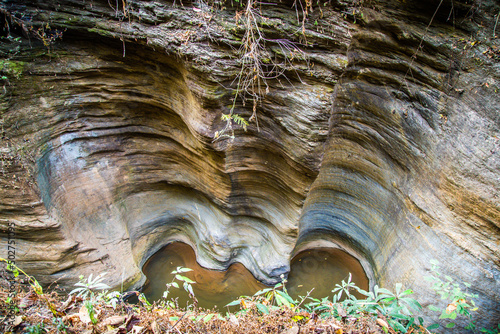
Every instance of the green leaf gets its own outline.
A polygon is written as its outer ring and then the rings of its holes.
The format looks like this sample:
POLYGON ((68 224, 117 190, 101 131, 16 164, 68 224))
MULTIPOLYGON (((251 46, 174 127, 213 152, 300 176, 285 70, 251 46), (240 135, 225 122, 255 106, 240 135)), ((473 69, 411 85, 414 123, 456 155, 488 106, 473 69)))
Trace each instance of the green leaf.
POLYGON ((453 328, 455 325, 455 323, 451 322, 449 323, 444 327, 449 328, 453 328))
POLYGON ((239 305, 240 304, 240 300, 235 300, 231 302, 224 306, 226 307, 239 305))
POLYGON ((390 297, 386 298, 383 298, 381 301, 388 304, 389 303, 392 301, 396 300, 396 297, 390 297))
POLYGON ((287 293, 280 291, 276 291, 277 295, 278 294, 282 297, 287 301, 288 301, 289 304, 286 306, 292 307, 289 305, 295 303, 295 302, 287 293))
POLYGON ((394 296, 394 294, 389 290, 384 288, 380 288, 378 291, 380 295, 381 292, 381 294, 385 294, 389 296, 394 296))
POLYGON ((98 283, 93 286, 93 288, 99 290, 110 289, 111 287, 106 284, 102 283, 98 283))
POLYGON ((255 293, 254 296, 258 296, 268 292, 273 290, 270 288, 265 288, 267 289, 263 289, 255 293))
POLYGON ((396 313, 391 313, 390 316, 397 319, 408 320, 409 317, 408 316, 396 313))
POLYGON ((196 283, 196 282, 192 280, 187 277, 180 275, 176 274, 178 275, 175 275, 175 277, 176 279, 184 282, 189 283, 191 284, 196 283))
POLYGON ((402 284, 400 283, 396 283, 396 295, 399 295, 402 287, 402 284))
POLYGON ((407 331, 405 327, 398 322, 397 321, 393 321, 395 322, 392 322, 392 327, 404 333, 408 332, 407 331))
POLYGON ((405 290, 405 291, 401 293, 400 297, 401 297, 412 294, 414 293, 412 289, 409 289, 405 290))
POLYGON ((276 294, 275 297, 276 301, 279 307, 280 306, 285 305, 289 306, 289 305, 288 301, 278 294, 276 294))
POLYGON ((85 290, 85 288, 76 288, 72 290, 69 292, 69 295, 71 295, 75 293, 80 292, 85 290))
POLYGON ((440 311, 442 310, 437 307, 433 305, 429 305, 428 307, 431 311, 440 312, 442 312, 440 311))
POLYGON ((181 267, 176 270, 177 273, 181 273, 193 271, 193 269, 181 267))
POLYGON ((145 293, 141 293, 139 296, 139 300, 143 303, 148 306, 151 306, 151 303, 149 302, 144 294, 145 293))
POLYGON ((192 295, 194 295, 194 293, 191 285, 186 282, 184 282, 183 286, 184 290, 192 295))
POLYGON ((421 310, 422 308, 421 304, 416 300, 412 298, 403 298, 400 300, 404 302, 411 307, 416 310, 421 310))
POLYGON ((264 314, 269 314, 269 310, 267 306, 263 304, 259 303, 257 303, 256 306, 259 311, 264 314))
POLYGON ((429 261, 431 262, 430 263, 437 266, 438 264, 439 266, 439 262, 437 260, 433 259, 429 261))
MULTIPOLYGON (((363 295, 368 297, 372 297, 370 298, 374 299, 374 297, 373 293, 369 292, 366 291, 360 288, 356 287, 358 292, 363 295)), ((377 293, 376 291, 375 293, 377 293)))
POLYGON ((171 282, 173 283, 169 283, 169 285, 175 287, 175 288, 179 288, 179 286, 177 282, 171 282))
POLYGON ((440 325, 436 323, 434 324, 433 324, 427 327, 427 328, 429 331, 432 330, 439 328, 440 326, 440 325))
POLYGON ((214 315, 216 314, 213 313, 211 313, 207 315, 203 318, 203 322, 205 322, 205 323, 211 320, 214 315))

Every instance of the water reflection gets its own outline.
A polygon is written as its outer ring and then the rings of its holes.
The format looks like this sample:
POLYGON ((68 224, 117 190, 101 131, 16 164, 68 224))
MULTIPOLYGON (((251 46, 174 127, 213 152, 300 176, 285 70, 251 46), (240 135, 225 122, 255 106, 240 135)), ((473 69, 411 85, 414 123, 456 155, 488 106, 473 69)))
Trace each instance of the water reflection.
MULTIPOLYGON (((291 269, 288 278, 287 288, 290 295, 294 298, 301 296, 306 296, 308 291, 313 290, 310 295, 311 297, 320 298, 332 295, 332 289, 343 280, 347 281, 350 272, 351 273, 353 282, 359 287, 368 291, 369 285, 367 277, 359 261, 350 255, 340 249, 326 248, 318 248, 304 251, 296 255, 291 262, 291 269)), ((354 293, 359 298, 363 296, 358 293, 354 293)))
MULTIPOLYGON (((227 304, 242 295, 251 295, 267 286, 257 281, 249 271, 242 265, 238 263, 231 265, 227 271, 208 270, 198 265, 193 249, 187 244, 177 242, 168 245, 152 256, 143 267, 143 271, 148 279, 143 289, 148 300, 153 301, 161 298, 166 288, 166 283, 172 282, 173 276, 171 272, 179 266, 194 269, 184 275, 197 282, 193 287, 194 293, 199 302, 198 306, 206 308, 217 307, 221 310, 227 304)), ((340 250, 329 248, 320 248, 301 252, 292 259, 287 287, 291 297, 305 296, 307 292, 314 288, 311 296, 319 298, 331 295, 331 291, 335 284, 347 279, 350 271, 356 285, 366 290, 368 289, 368 280, 360 264, 355 258, 340 250)), ((168 298, 178 298, 179 306, 184 307, 190 301, 185 290, 172 288, 168 298)))
MULTIPOLYGON (((227 271, 223 271, 209 270, 202 267, 197 263, 194 251, 189 245, 183 243, 177 242, 168 245, 153 255, 146 263, 143 268, 144 273, 148 279, 144 287, 143 292, 149 301, 157 300, 161 298, 166 288, 165 284, 172 281, 174 275, 170 273, 179 266, 185 267, 193 269, 193 271, 185 273, 185 276, 197 282, 193 287, 193 291, 198 301, 198 306, 206 308, 212 308, 216 305, 220 310, 227 304, 242 295, 252 295, 256 292, 267 286, 257 281, 249 271, 242 265, 238 263, 231 265, 227 271)), ((170 288, 169 298, 178 298, 178 303, 180 307, 185 307, 189 299, 187 293, 183 290, 181 285, 181 289, 170 288)))

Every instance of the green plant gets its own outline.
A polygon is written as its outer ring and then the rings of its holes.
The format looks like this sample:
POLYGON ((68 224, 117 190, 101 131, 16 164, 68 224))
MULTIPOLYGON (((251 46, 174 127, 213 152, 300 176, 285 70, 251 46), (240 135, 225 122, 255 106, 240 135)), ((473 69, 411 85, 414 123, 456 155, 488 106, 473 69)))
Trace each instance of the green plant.
POLYGON ((221 119, 227 123, 224 129, 215 133, 214 139, 217 139, 221 137, 228 137, 232 139, 234 139, 234 131, 232 126, 234 122, 235 123, 241 127, 246 131, 247 127, 250 124, 244 118, 237 114, 231 113, 227 114, 222 114, 221 119), (227 133, 229 130, 231 133, 229 136, 227 133))
POLYGON ((483 328, 479 331, 482 333, 491 334, 500 334, 500 322, 496 327, 488 328, 483 328))
POLYGON ((89 299, 84 301, 84 304, 88 313, 90 320, 94 326, 95 325, 98 323, 97 314, 94 305, 94 301, 91 299, 89 299))
POLYGON ((4 262, 7 263, 6 270, 10 271, 14 276, 14 277, 18 277, 20 273, 21 273, 27 277, 28 281, 28 282, 37 295, 43 295, 43 289, 39 283, 34 277, 29 275, 21 269, 15 265, 12 261, 4 259, 5 258, 0 258, 0 262, 4 262))
POLYGON ((77 293, 77 295, 85 299, 88 297, 94 298, 94 290, 102 290, 111 288, 107 284, 101 283, 107 273, 103 273, 93 278, 93 274, 90 274, 86 280, 83 275, 79 276, 80 281, 74 284, 77 288, 73 289, 69 294, 70 295, 77 293))
MULTIPOLYGON (((190 298, 192 299, 194 304, 197 304, 197 300, 193 291, 192 284, 195 284, 196 282, 181 274, 192 271, 192 269, 188 268, 181 267, 177 267, 175 271, 170 272, 175 275, 171 282, 166 284, 167 289, 163 292, 163 297, 166 301, 170 292, 170 288, 174 287, 175 288, 180 288, 176 280, 182 282, 184 290, 188 293, 190 298)), ((173 306, 173 303, 168 303, 168 306, 173 306)))
POLYGON ((121 296, 121 294, 117 291, 107 292, 109 291, 104 291, 100 293, 99 293, 96 299, 98 300, 102 300, 108 305, 110 305, 115 309, 120 300, 121 296))
POLYGON ((121 294, 115 291, 111 292, 106 291, 111 287, 101 281, 104 280, 106 273, 102 273, 93 278, 93 274, 90 274, 87 279, 82 275, 78 276, 80 281, 74 284, 78 288, 76 288, 69 292, 69 296, 75 294, 84 299, 84 304, 87 310, 90 320, 94 325, 97 324, 97 313, 95 307, 96 303, 101 302, 110 305, 115 309, 120 300, 121 294), (97 294, 97 290, 104 290, 97 294))
POLYGON ((16 313, 20 312, 18 311, 20 310, 18 305, 16 304, 14 304, 14 298, 13 298, 9 296, 5 300, 1 299, 0 300, 5 304, 4 306, 8 308, 10 308, 16 313))
MULTIPOLYGON (((468 324, 465 329, 473 330, 477 329, 475 323, 472 319, 472 312, 478 309, 475 304, 473 298, 478 298, 476 294, 469 293, 466 291, 471 285, 465 282, 463 284, 465 287, 465 291, 463 290, 459 283, 455 282, 453 278, 447 275, 442 275, 439 271, 439 262, 435 260, 431 260, 431 271, 432 275, 424 277, 426 280, 432 283, 432 288, 440 297, 440 298, 448 303, 446 308, 442 309, 434 305, 429 305, 430 310, 441 313, 438 319, 449 319, 447 324, 444 326, 447 328, 453 328, 456 324, 454 321, 459 315, 468 318, 468 324)), ((439 328, 439 324, 434 324, 428 328, 432 329, 439 328)))
POLYGON ((138 296, 139 302, 147 309, 145 310, 151 311, 153 306, 147 299, 145 295, 142 293, 141 292, 138 296))
MULTIPOLYGON (((419 311, 422 307, 415 299, 408 297, 414 292, 410 289, 403 290, 400 283, 396 284, 396 292, 394 293, 387 289, 375 286, 372 292, 366 291, 356 286, 350 274, 347 280, 335 285, 335 287, 332 291, 334 294, 331 301, 328 297, 321 299, 309 298, 313 301, 305 306, 309 312, 314 312, 318 314, 322 317, 328 317, 333 316, 339 320, 343 320, 347 318, 357 318, 368 315, 377 318, 382 316, 387 320, 387 325, 396 330, 405 333, 412 327, 418 327, 416 320, 412 312, 412 309, 419 311), (356 291, 367 298, 359 299, 351 292, 356 291)), ((419 325, 422 325, 424 319, 418 318, 419 325)), ((383 330, 388 331, 388 327, 383 330)))
POLYGON ((55 318, 53 318, 52 321, 53 325, 56 327, 57 333, 67 333, 67 330, 68 328, 62 319, 63 318, 57 317, 55 318))
POLYGON ((384 331, 388 332, 389 328, 405 333, 411 329, 420 327, 423 323, 423 319, 414 317, 413 311, 421 310, 421 305, 414 299, 409 296, 414 292, 410 289, 403 289, 400 283, 396 284, 396 289, 395 293, 375 285, 373 292, 366 291, 356 286, 350 274, 347 280, 335 285, 331 299, 327 297, 320 299, 309 297, 310 291, 299 303, 291 297, 286 289, 286 281, 283 277, 281 282, 272 287, 261 290, 252 297, 243 296, 225 306, 238 306, 242 309, 238 313, 245 313, 255 307, 260 314, 268 314, 272 311, 285 307, 292 310, 296 313, 291 319, 296 322, 305 322, 317 315, 323 318, 334 317, 338 320, 343 321, 347 319, 359 318, 368 316, 377 319, 381 317, 387 321, 384 331), (357 292, 367 298, 358 299, 353 292, 357 292), (310 299, 309 303, 303 302, 310 299))
POLYGON ((243 296, 227 304, 226 307, 235 306, 239 305, 241 309, 238 313, 246 313, 254 305, 261 314, 269 314, 271 310, 279 309, 280 307, 295 308, 296 301, 289 295, 285 285, 287 281, 282 274, 282 282, 277 284, 273 287, 263 289, 254 294, 253 297, 243 296))
POLYGON ((33 334, 41 334, 45 333, 45 327, 43 321, 42 323, 38 323, 38 324, 26 327, 25 331, 27 331, 24 333, 33 334))
MULTIPOLYGON (((389 326, 404 333, 406 333, 417 322, 411 310, 412 309, 418 311, 422 309, 421 305, 414 299, 409 297, 414 292, 410 289, 402 290, 402 284, 397 282, 394 293, 384 288, 379 288, 376 284, 373 292, 368 292, 356 287, 356 290, 361 294, 367 296, 366 300, 357 302, 362 307, 363 311, 375 316, 379 314, 384 315, 389 326)), ((423 319, 418 317, 419 324, 423 325, 423 319)))

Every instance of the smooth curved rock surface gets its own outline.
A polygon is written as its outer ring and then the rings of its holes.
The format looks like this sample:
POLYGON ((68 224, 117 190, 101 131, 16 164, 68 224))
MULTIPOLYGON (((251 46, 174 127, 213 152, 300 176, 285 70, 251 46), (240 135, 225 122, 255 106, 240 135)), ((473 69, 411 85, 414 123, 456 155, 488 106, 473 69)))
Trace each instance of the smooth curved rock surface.
MULTIPOLYGON (((64 29, 63 37, 48 49, 35 39, 8 40, 2 45, 4 86, 1 104, 2 156, 0 223, 4 250, 8 222, 16 224, 17 263, 45 283, 55 280, 69 288, 80 274, 108 271, 111 285, 139 286, 144 280, 139 269, 155 251, 174 241, 182 241, 192 246, 202 267, 223 270, 238 261, 263 282, 272 283, 289 270, 290 259, 301 250, 317 247, 338 247, 359 258, 372 284, 392 288, 397 281, 413 289, 424 305, 437 298, 424 279, 433 258, 440 260, 442 272, 459 282, 473 282, 483 326, 492 325, 500 316, 500 189, 499 39, 492 39, 497 2, 456 2, 453 8, 435 1, 376 2, 362 6, 350 1, 333 1, 313 10, 306 20, 304 35, 289 2, 262 7, 269 20, 263 32, 272 38, 285 37, 300 45, 309 60, 294 59, 295 70, 286 72, 287 79, 269 80, 269 90, 257 107, 258 127, 252 122, 246 132, 237 128, 234 141, 214 135, 224 127, 221 115, 229 111, 239 65, 237 51, 244 29, 234 21, 236 8, 219 9, 215 14, 197 2, 176 6, 163 1, 127 1, 126 8, 111 8, 107 1, 71 2, 3 1, 2 15, 36 26, 50 22, 45 37, 64 29)), ((237 103, 235 111, 247 118, 252 114, 252 103, 237 103)), ((22 29, 13 27, 13 33, 22 34, 22 29)))

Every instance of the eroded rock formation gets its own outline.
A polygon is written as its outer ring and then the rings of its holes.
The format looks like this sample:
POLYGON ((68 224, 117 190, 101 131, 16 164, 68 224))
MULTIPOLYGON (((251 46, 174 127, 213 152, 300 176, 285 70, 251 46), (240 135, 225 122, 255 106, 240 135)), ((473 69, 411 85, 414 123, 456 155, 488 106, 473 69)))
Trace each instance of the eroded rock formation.
MULTIPOLYGON (((441 261, 441 271, 459 282, 473 282, 483 324, 493 324, 500 316, 500 232, 499 87, 500 74, 498 40, 494 38, 496 1, 468 2, 396 1, 361 3, 336 0, 315 5, 304 21, 288 1, 259 7, 266 20, 260 27, 267 38, 286 39, 298 46, 306 57, 289 58, 292 63, 280 78, 266 81, 269 86, 256 108, 258 124, 251 122, 247 131, 236 127, 234 139, 216 136, 225 126, 220 116, 230 111, 241 65, 240 43, 245 29, 236 19, 243 8, 215 5, 210 9, 205 2, 126 1, 117 8, 105 1, 65 1, 2 1, 2 11, 14 34, 25 35, 20 39, 4 38, 2 68, 4 83, 1 120, 2 140, 1 206, 2 250, 6 248, 8 222, 16 224, 16 264, 46 283, 56 280, 65 287, 73 284, 79 274, 107 271, 111 285, 139 286, 144 280, 140 268, 153 253, 170 242, 181 241, 194 247, 200 266, 224 270, 234 263, 241 263, 262 282, 273 283, 289 271, 290 258, 301 250, 317 247, 338 247, 358 257, 372 283, 392 288, 397 281, 414 289, 423 305, 437 298, 424 279, 433 258, 441 261), (62 40, 52 40, 62 31, 62 40)), ((235 112, 247 118, 253 113, 252 101, 236 100, 235 112)), ((274 42, 266 43, 267 53, 280 62, 284 57, 274 42)))

